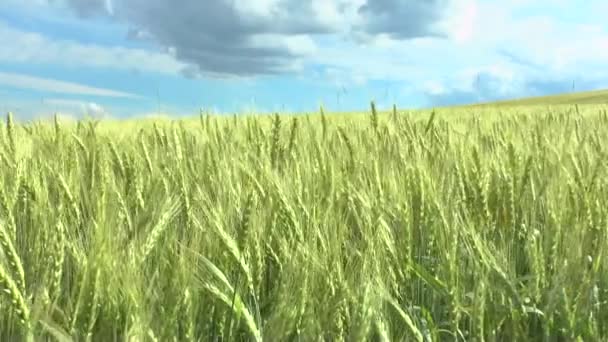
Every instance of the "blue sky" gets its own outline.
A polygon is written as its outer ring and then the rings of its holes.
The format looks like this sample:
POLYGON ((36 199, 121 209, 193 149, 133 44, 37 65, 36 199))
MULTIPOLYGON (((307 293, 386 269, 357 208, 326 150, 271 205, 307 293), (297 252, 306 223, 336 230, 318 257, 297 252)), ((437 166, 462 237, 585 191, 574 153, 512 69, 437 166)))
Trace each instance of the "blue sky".
POLYGON ((608 28, 602 15, 608 12, 607 1, 513 0, 508 1, 488 0, 204 0, 1 0, 0 6, 0 112, 12 111, 21 119, 50 116, 55 112, 80 118, 86 111, 94 115, 124 118, 168 113, 175 116, 194 115, 201 109, 230 113, 254 111, 316 111, 321 102, 329 111, 366 110, 371 99, 386 109, 395 102, 400 108, 420 108, 572 91, 608 88, 608 28))

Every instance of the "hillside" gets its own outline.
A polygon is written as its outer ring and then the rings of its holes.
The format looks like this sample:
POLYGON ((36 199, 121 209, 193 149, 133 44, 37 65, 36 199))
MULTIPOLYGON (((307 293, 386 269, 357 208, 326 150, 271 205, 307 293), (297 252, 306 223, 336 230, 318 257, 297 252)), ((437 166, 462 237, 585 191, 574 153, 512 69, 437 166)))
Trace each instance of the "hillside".
POLYGON ((553 105, 584 104, 608 104, 608 89, 600 90, 581 92, 566 93, 547 96, 531 97, 516 99, 475 104, 462 106, 464 107, 491 106, 506 106, 553 105))

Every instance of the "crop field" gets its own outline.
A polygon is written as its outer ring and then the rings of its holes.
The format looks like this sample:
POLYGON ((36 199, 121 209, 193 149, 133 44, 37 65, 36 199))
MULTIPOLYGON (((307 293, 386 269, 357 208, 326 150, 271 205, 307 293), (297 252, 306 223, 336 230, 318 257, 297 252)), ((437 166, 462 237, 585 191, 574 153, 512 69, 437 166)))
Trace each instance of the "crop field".
POLYGON ((368 113, 337 115, 321 112, 313 115, 209 116, 180 121, 120 122, 102 121, 15 123, 9 114, 0 129, 0 341, 595 341, 608 340, 608 113, 599 105, 502 107, 377 112, 373 104, 368 113))

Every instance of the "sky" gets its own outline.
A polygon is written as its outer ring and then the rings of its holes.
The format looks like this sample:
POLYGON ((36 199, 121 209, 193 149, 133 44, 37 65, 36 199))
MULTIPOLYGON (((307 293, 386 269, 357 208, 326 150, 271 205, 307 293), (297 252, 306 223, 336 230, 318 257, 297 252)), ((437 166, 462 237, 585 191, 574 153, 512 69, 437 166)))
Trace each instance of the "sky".
POLYGON ((322 104, 327 111, 349 111, 366 110, 373 99, 382 110, 395 104, 400 108, 424 108, 565 92, 608 88, 608 25, 604 19, 608 4, 605 0, 568 1, 554 0, 174 0, 0 0, 0 112, 12 111, 18 119, 32 119, 59 114, 73 117, 92 116, 123 118, 159 115, 186 116, 198 114, 200 110, 227 114, 257 112, 313 112, 322 104))

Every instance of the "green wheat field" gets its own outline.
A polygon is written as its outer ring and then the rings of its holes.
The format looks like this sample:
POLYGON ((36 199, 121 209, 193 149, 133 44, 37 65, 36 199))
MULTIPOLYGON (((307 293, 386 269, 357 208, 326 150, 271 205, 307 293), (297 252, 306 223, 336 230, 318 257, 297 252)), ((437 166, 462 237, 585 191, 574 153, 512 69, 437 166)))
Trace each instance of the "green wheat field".
POLYGON ((458 108, 418 111, 377 112, 373 104, 368 113, 291 115, 210 116, 186 120, 41 122, 17 124, 9 113, 0 129, 0 341, 608 341, 608 114, 602 105, 585 105, 458 108))

